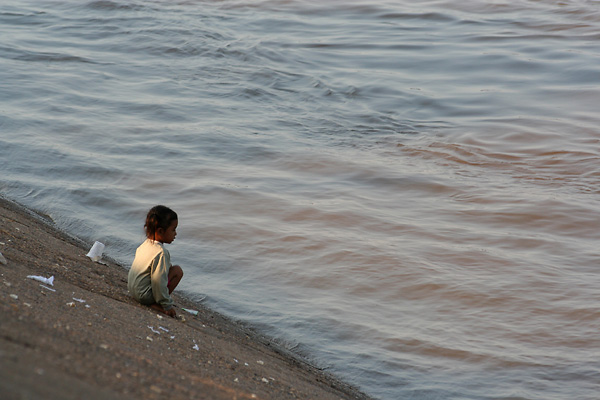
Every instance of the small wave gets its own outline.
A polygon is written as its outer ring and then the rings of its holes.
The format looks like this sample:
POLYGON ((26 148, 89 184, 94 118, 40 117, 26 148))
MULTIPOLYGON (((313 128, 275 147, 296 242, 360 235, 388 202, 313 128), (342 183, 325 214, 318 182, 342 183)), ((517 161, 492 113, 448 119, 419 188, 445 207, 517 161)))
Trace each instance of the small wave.
POLYGON ((20 61, 35 62, 50 62, 55 63, 68 62, 92 64, 98 64, 98 63, 88 58, 61 53, 40 52, 4 47, 0 47, 0 56, 6 58, 20 61))
POLYGON ((487 367, 495 366, 497 368, 520 367, 542 366, 543 364, 531 360, 521 355, 512 356, 508 355, 493 354, 493 352, 482 349, 478 349, 475 343, 464 343, 461 345, 458 340, 453 344, 446 342, 445 345, 424 339, 408 338, 390 338, 384 341, 384 346, 387 350, 397 354, 399 353, 422 359, 421 363, 425 365, 429 362, 422 358, 440 360, 436 363, 447 363, 449 360, 453 362, 462 362, 468 365, 484 365, 487 367))
POLYGON ((137 10, 145 8, 141 5, 135 4, 127 4, 114 1, 106 0, 98 0, 88 3, 87 6, 88 8, 98 10, 137 10))
POLYGON ((428 13, 386 13, 379 16, 379 18, 384 19, 412 20, 418 19, 419 20, 429 21, 444 22, 454 22, 458 19, 446 13, 438 13, 430 12, 428 13))
MULTIPOLYGON (((6 12, 0 11, 0 17, 10 17, 8 18, 16 17, 20 18, 22 17, 26 17, 26 18, 35 16, 44 15, 47 13, 42 11, 38 12, 26 13, 10 12, 6 12)), ((28 21, 28 23, 34 22, 32 21, 28 21)))

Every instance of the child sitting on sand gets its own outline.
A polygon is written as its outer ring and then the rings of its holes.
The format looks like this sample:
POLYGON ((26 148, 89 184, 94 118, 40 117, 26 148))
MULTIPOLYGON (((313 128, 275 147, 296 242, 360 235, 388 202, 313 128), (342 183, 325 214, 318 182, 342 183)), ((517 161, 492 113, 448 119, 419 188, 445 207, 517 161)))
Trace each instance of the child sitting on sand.
POLYGON ((172 243, 176 236, 176 230, 178 223, 178 218, 176 213, 166 206, 158 205, 149 210, 144 227, 147 239, 138 247, 134 260, 128 275, 128 289, 130 293, 137 301, 169 316, 175 317, 176 313, 173 307, 173 301, 170 295, 179 283, 183 276, 183 271, 178 265, 172 266, 169 252, 164 248, 164 244, 172 243))

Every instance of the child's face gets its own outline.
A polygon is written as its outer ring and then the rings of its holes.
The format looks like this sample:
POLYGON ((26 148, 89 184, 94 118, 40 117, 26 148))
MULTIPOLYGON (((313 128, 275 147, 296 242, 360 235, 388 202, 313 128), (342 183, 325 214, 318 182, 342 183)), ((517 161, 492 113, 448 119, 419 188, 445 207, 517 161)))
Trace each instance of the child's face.
POLYGON ((168 244, 173 242, 177 234, 176 229, 178 225, 178 220, 174 220, 169 227, 165 230, 159 227, 156 233, 156 240, 162 243, 166 243, 168 244))

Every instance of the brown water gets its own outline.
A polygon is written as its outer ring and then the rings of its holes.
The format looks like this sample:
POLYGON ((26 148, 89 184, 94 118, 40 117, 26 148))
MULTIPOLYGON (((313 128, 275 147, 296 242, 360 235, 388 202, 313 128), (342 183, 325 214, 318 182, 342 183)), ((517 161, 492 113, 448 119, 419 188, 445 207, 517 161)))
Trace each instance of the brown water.
POLYGON ((180 214, 179 236, 171 248, 172 259, 186 270, 183 288, 211 307, 243 321, 379 399, 597 399, 600 388, 600 285, 598 243, 600 175, 600 1, 303 1, 120 1, 64 2, 4 1, 0 7, 0 193, 51 215, 61 227, 85 239, 105 242, 109 254, 129 264, 142 237, 143 213, 155 203, 167 203, 180 214))

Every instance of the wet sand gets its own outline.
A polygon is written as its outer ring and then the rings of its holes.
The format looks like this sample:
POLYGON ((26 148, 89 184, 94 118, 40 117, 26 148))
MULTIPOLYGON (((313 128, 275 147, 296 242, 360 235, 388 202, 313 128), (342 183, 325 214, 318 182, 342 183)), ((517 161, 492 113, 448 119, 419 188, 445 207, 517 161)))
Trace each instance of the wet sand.
POLYGON ((184 320, 162 316, 132 300, 127 293, 126 268, 108 259, 99 264, 86 257, 89 245, 54 228, 49 220, 0 197, 0 251, 8 261, 6 265, 0 263, 0 391, 3 399, 195 399, 368 399, 365 395, 272 343, 266 338, 216 313, 190 301, 175 291, 174 296, 178 313, 184 320), (30 275, 55 278, 52 286, 30 278, 30 275), (182 308, 198 310, 198 316, 187 313, 182 308))

